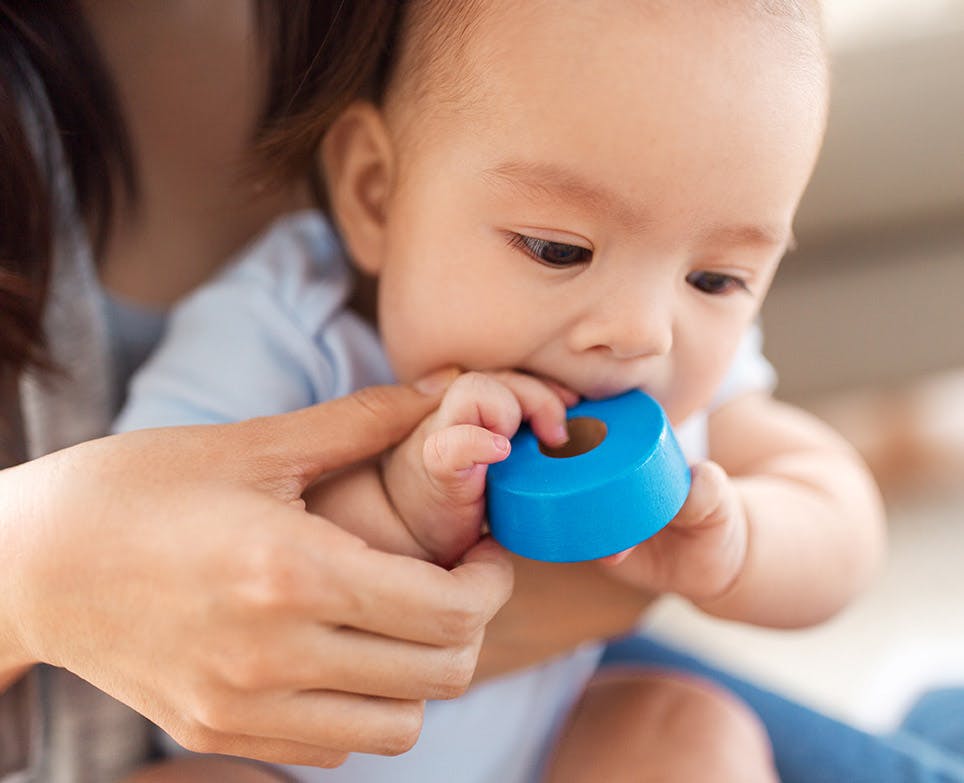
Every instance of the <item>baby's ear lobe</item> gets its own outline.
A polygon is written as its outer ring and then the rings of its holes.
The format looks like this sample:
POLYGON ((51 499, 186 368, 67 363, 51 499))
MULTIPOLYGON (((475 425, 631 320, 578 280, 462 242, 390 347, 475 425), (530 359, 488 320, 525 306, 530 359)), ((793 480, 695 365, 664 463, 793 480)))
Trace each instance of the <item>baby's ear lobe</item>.
POLYGON ((380 272, 383 260, 384 235, 388 201, 394 177, 394 157, 392 144, 381 114, 376 107, 367 102, 355 102, 340 114, 326 134, 322 144, 322 161, 333 216, 349 252, 356 264, 365 272, 375 276, 380 272))

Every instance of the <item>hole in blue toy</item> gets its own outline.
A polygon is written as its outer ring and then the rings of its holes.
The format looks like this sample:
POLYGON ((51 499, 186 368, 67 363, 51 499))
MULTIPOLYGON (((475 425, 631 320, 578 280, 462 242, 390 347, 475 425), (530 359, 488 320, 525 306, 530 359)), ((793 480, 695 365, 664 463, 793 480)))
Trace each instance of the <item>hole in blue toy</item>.
POLYGON ((601 420, 590 417, 577 417, 567 421, 569 440, 566 444, 558 447, 550 447, 540 442, 539 447, 541 452, 548 457, 557 458, 567 458, 577 456, 589 452, 603 442, 607 433, 607 425, 601 420))

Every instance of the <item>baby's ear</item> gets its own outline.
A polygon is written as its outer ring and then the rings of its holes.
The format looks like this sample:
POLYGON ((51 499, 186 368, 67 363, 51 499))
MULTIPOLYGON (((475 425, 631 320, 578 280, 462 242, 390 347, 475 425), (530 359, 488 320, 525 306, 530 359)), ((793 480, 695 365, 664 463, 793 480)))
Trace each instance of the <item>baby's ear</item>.
POLYGON ((394 175, 394 157, 392 144, 381 114, 371 103, 358 101, 352 104, 339 115, 325 135, 322 145, 322 160, 332 213, 349 252, 356 264, 366 273, 376 276, 382 268, 387 206, 394 175))

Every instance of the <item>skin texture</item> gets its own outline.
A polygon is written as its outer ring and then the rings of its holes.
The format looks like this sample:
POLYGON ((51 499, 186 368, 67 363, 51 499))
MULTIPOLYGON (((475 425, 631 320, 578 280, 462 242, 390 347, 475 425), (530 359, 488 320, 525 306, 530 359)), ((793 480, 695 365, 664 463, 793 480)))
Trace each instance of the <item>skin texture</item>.
POLYGON ((65 667, 147 715, 190 749, 322 766, 339 765, 350 750, 392 754, 407 750, 419 735, 423 699, 455 697, 470 684, 485 625, 511 592, 512 571, 503 552, 487 541, 471 550, 458 568, 448 571, 418 560, 378 552, 327 520, 306 513, 300 495, 320 475, 377 454, 399 439, 435 406, 452 373, 435 376, 428 394, 404 387, 371 388, 350 397, 283 416, 223 426, 147 430, 89 442, 0 473, 0 549, 9 555, 0 574, 0 669, 9 676, 38 661, 65 667))

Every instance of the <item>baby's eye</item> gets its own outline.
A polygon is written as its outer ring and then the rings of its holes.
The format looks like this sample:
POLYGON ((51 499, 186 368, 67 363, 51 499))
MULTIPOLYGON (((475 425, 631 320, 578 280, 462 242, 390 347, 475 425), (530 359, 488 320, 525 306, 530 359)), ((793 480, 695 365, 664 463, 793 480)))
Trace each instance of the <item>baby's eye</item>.
POLYGON ((686 280, 691 286, 704 293, 712 295, 721 295, 739 289, 749 293, 749 289, 745 281, 737 277, 721 273, 702 271, 688 273, 686 280))
POLYGON ((538 261, 552 267, 567 267, 591 261, 592 251, 579 246, 545 240, 515 233, 510 236, 509 242, 510 246, 517 247, 538 261))

